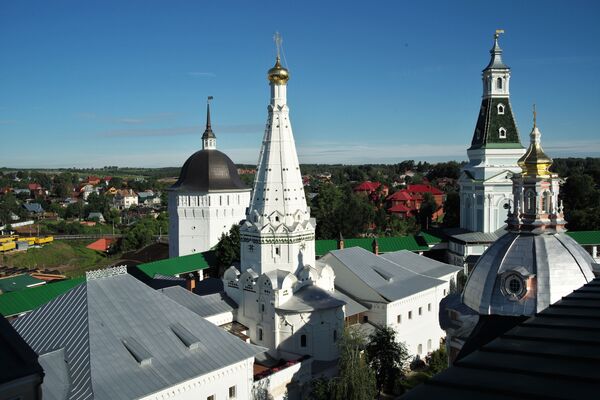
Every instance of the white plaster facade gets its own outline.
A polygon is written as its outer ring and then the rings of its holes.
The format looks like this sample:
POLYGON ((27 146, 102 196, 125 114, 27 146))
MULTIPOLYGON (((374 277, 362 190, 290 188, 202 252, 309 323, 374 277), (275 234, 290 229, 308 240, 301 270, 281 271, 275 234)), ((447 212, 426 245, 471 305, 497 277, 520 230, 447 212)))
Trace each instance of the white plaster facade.
MULTIPOLYGON (((397 332, 396 340, 405 343, 410 354, 419 356, 423 358, 426 354, 439 348, 441 339, 445 337, 445 332, 440 328, 438 320, 439 306, 440 300, 450 293, 452 282, 456 283, 457 269, 449 268, 449 273, 438 278, 424 277, 427 282, 418 284, 428 288, 415 293, 400 295, 396 299, 387 298, 379 291, 381 287, 373 288, 373 282, 369 283, 369 278, 359 277, 351 266, 334 254, 329 253, 319 260, 332 267, 335 273, 335 286, 370 309, 362 314, 363 322, 371 322, 377 325, 391 327, 397 332)), ((385 275, 389 269, 379 263, 388 263, 375 254, 369 254, 370 260, 366 260, 360 254, 355 258, 359 259, 357 265, 364 265, 365 269, 372 268, 376 271, 380 271, 385 275)), ((390 277, 389 281, 392 286, 400 280, 405 280, 407 285, 414 281, 412 277, 403 277, 399 276, 390 277)), ((338 250, 338 253, 343 252, 354 249, 338 250)), ((404 268, 398 265, 394 268, 404 268)))
POLYGON ((254 358, 249 358, 242 361, 170 387, 142 398, 145 400, 164 400, 164 398, 182 400, 202 400, 209 399, 211 395, 213 400, 237 399, 242 400, 248 400, 253 399, 252 393, 253 385, 253 372, 254 358), (234 396, 230 396, 230 390, 233 390, 234 396))
POLYGON ((250 200, 250 190, 239 190, 237 191, 213 192, 192 192, 170 191, 168 205, 169 217, 169 257, 176 257, 206 251, 215 246, 223 233, 227 233, 232 225, 236 225, 245 218, 245 212, 250 200))

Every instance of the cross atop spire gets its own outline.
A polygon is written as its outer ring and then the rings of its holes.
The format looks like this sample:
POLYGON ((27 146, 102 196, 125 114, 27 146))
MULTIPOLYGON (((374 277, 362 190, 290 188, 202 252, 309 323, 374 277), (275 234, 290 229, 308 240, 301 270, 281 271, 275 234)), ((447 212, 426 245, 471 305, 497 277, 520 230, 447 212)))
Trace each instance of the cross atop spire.
POLYGON ((278 31, 276 31, 273 37, 274 42, 276 47, 277 57, 278 61, 280 58, 281 49, 282 41, 283 41, 281 35, 278 31))
POLYGON ((211 125, 210 106, 210 102, 213 98, 213 96, 207 96, 207 108, 206 127, 204 132, 202 136, 202 149, 216 149, 216 137, 212 129, 211 125))
POLYGON ((502 50, 499 44, 498 38, 499 40, 500 35, 504 33, 504 30, 500 29, 496 29, 494 36, 494 45, 490 51, 491 57, 490 62, 484 71, 490 69, 508 69, 509 67, 504 64, 502 58, 502 50))
POLYGON ((534 128, 537 126, 536 121, 537 114, 536 111, 536 106, 534 102, 533 107, 533 124, 534 128))

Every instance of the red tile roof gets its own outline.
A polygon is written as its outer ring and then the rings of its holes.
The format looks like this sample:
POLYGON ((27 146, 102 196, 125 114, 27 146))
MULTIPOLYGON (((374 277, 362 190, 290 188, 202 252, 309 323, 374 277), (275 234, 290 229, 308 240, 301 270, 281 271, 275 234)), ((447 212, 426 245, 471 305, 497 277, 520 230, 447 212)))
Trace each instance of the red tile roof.
POLYGON ((391 201, 408 201, 413 200, 413 197, 405 190, 400 190, 388 196, 386 200, 391 201))
POLYGON ((377 182, 365 181, 354 188, 354 191, 367 191, 371 192, 376 190, 381 186, 381 182, 377 182))
POLYGON ((406 190, 413 193, 423 193, 428 192, 434 195, 442 195, 445 193, 444 192, 437 188, 427 184, 415 184, 413 185, 408 185, 407 189, 406 190))
POLYGON ((36 183, 29 183, 28 185, 28 189, 31 190, 41 190, 42 188, 40 184, 36 183))
POLYGON ((109 238, 102 238, 86 246, 86 248, 98 251, 104 252, 108 251, 111 245, 116 240, 109 238))
POLYGON ((396 204, 388 209, 388 212, 395 213, 410 213, 414 211, 416 211, 416 209, 412 209, 402 204, 396 204))

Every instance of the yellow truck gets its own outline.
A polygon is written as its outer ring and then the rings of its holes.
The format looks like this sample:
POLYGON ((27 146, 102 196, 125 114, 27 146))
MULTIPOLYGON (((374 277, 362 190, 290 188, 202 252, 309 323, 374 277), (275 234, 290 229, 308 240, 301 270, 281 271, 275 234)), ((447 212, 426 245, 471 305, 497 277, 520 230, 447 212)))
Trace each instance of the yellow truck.
POLYGON ((18 237, 17 235, 12 235, 8 236, 4 236, 0 237, 0 244, 6 243, 8 242, 15 241, 19 238, 18 237))
POLYGON ((38 237, 34 238, 34 243, 39 245, 53 242, 53 236, 47 236, 45 237, 38 237))
POLYGON ((10 242, 1 243, 0 246, 0 252, 4 252, 15 249, 16 247, 16 242, 14 241, 8 241, 10 242))

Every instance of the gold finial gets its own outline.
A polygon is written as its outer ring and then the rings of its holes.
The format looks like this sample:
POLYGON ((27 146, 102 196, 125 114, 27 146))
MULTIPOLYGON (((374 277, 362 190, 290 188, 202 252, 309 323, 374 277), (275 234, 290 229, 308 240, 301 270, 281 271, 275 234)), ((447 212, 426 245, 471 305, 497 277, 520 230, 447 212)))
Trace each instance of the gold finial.
POLYGON ((533 127, 530 136, 530 145, 526 152, 518 161, 519 166, 523 169, 523 174, 527 176, 546 177, 550 175, 549 169, 553 162, 553 161, 550 157, 546 155, 542 148, 540 143, 541 133, 537 126, 537 113, 535 103, 533 106, 533 127))
POLYGON ((502 29, 496 29, 494 36, 495 39, 498 39, 500 35, 504 33, 504 30, 502 29))
POLYGON ((281 65, 280 60, 281 52, 282 38, 279 32, 275 32, 273 39, 275 43, 277 53, 276 62, 273 68, 268 71, 268 80, 275 84, 281 85, 285 85, 289 79, 289 74, 288 70, 281 65))

